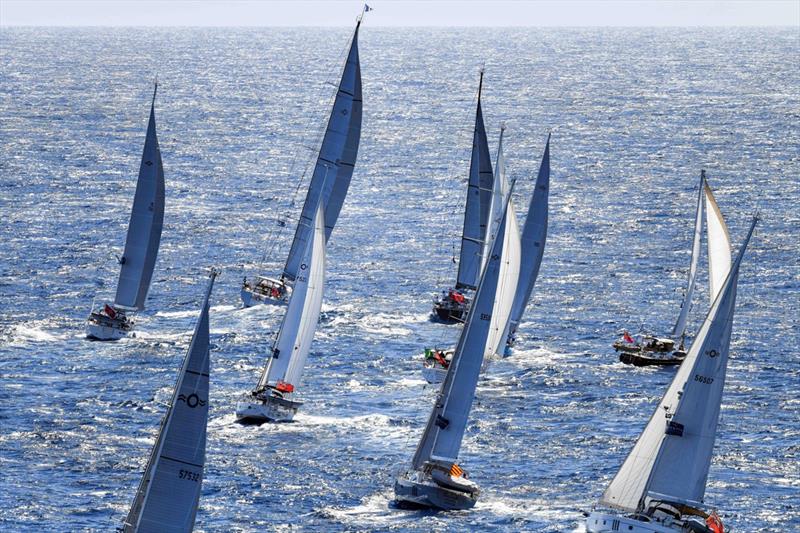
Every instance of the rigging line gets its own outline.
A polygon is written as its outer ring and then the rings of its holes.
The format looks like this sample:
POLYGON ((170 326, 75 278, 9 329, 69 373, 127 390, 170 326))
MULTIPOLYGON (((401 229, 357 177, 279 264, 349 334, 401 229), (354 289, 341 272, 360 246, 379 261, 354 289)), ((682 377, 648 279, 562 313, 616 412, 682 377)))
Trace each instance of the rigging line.
MULTIPOLYGON (((272 221, 267 237, 268 244, 262 257, 261 263, 262 267, 266 262, 268 257, 272 257, 282 237, 283 231, 288 225, 292 212, 296 205, 300 191, 310 168, 312 168, 320 149, 328 123, 328 121, 323 119, 321 127, 312 128, 313 123, 319 120, 319 113, 310 113, 307 119, 303 135, 298 146, 294 150, 292 160, 287 175, 289 179, 296 174, 300 152, 308 148, 310 155, 305 160, 305 165, 297 181, 289 203, 272 221), (309 145, 308 140, 312 134, 314 143, 309 145)), ((333 84, 336 89, 328 99, 326 110, 331 110, 335 101, 338 91, 339 83, 329 81, 338 74, 340 79, 347 66, 347 58, 352 42, 352 38, 341 48, 332 66, 320 85, 313 101, 319 102, 329 90, 328 85, 333 84)))

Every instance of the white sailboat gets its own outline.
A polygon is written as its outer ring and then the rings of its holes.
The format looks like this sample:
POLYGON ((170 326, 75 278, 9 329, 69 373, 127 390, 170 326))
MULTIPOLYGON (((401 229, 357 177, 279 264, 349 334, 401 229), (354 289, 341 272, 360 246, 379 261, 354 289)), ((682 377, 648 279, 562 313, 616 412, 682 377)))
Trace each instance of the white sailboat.
POLYGON ((165 193, 163 166, 157 137, 154 109, 157 87, 156 82, 154 90, 145 142, 124 251, 119 260, 121 267, 114 303, 106 303, 99 309, 92 309, 87 321, 87 337, 96 340, 117 340, 129 334, 133 328, 133 322, 128 313, 143 310, 153 273, 160 242, 163 224, 165 193))
POLYGON ((686 354, 684 343, 688 313, 691 308, 700 254, 704 217, 707 228, 709 279, 709 294, 712 304, 731 266, 731 243, 726 224, 717 204, 705 173, 702 169, 698 196, 689 273, 680 312, 672 331, 672 338, 643 335, 637 340, 625 331, 622 339, 612 344, 616 351, 621 352, 620 361, 637 366, 672 366, 681 364, 686 354), (675 349, 676 340, 680 345, 675 349))
POLYGON ((542 261, 547 235, 550 168, 550 134, 547 141, 523 228, 521 239, 521 252, 519 280, 511 312, 504 335, 505 343, 500 345, 512 346, 516 339, 516 332, 535 285, 542 261))
MULTIPOLYGON (((497 311, 498 302, 495 294, 499 287, 506 239, 498 239, 494 241, 489 259, 480 279, 476 294, 443 383, 412 461, 411 468, 397 478, 394 488, 397 501, 402 505, 430 507, 448 510, 453 509, 468 509, 475 505, 480 492, 477 484, 467 478, 466 474, 457 463, 463 436, 467 423, 484 357, 492 354, 493 347, 490 343, 492 317, 497 311)), ((497 234, 505 234, 508 223, 512 218, 507 208, 497 234)))
POLYGON ((245 424, 260 424, 266 422, 290 422, 303 402, 296 399, 296 393, 315 332, 321 308, 325 274, 325 217, 321 201, 312 222, 314 230, 303 254, 285 315, 276 341, 256 387, 245 399, 237 404, 236 415, 238 422, 245 424))
POLYGON ((470 292, 476 289, 484 262, 482 257, 486 239, 494 178, 482 111, 481 98, 483 75, 481 70, 478 92, 473 140, 462 234, 456 286, 442 292, 440 297, 434 300, 433 316, 440 321, 447 323, 463 322, 466 318, 470 303, 470 292))
POLYGON ((740 264, 758 219, 755 215, 744 241, 684 361, 634 447, 598 503, 609 510, 595 510, 586 518, 587 533, 603 533, 615 531, 652 532, 711 532, 711 522, 718 523, 721 532, 721 522, 715 514, 710 515, 701 509, 715 440, 728 360, 740 264), (705 519, 708 523, 704 524, 697 519, 705 519))
POLYGON ((308 190, 288 256, 281 275, 278 279, 259 275, 252 279, 245 278, 241 291, 242 303, 247 307, 260 303, 282 305, 288 303, 293 284, 300 274, 299 267, 308 242, 314 230, 312 220, 318 204, 322 201, 325 217, 325 239, 329 239, 339 215, 350 184, 356 161, 360 139, 362 118, 362 94, 358 39, 359 28, 364 12, 358 19, 324 135, 322 139, 308 190))
POLYGON ((199 501, 204 472, 206 435, 209 405, 209 300, 217 272, 212 270, 200 313, 189 348, 177 378, 172 398, 165 415, 134 500, 121 530, 127 533, 146 533, 189 532, 193 529, 199 501))

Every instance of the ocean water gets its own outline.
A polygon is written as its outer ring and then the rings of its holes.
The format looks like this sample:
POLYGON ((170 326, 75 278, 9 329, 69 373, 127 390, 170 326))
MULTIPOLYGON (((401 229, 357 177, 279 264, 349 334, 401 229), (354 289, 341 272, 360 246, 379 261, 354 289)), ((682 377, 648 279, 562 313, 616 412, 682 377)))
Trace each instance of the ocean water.
MULTIPOLYGON (((763 215, 742 267, 726 389, 706 500, 735 532, 800 531, 800 371, 797 348, 800 342, 800 36, 797 29, 378 29, 366 22, 361 35, 364 111, 361 147, 352 186, 329 247, 323 312, 302 388, 305 404, 294 424, 241 427, 234 423, 234 402, 254 384, 284 310, 271 307, 240 308, 239 287, 244 274, 277 272, 286 252, 304 185, 301 177, 327 113, 351 29, 1 29, 0 42, 0 526, 3 531, 108 531, 122 524, 191 336, 209 266, 222 267, 211 306, 212 384, 206 473, 196 531, 583 531, 581 512, 591 509, 635 441, 675 371, 631 368, 619 363, 610 345, 622 328, 667 332, 676 317, 688 266, 694 204, 700 169, 705 167, 737 248, 755 208, 763 215), (518 213, 525 213, 547 134, 553 132, 550 231, 540 276, 512 357, 493 361, 480 380, 460 463, 484 491, 475 510, 445 513, 398 510, 392 504, 394 477, 408 465, 436 392, 420 378, 422 348, 454 344, 460 328, 428 321, 432 297, 455 280, 453 254, 460 231, 479 66, 485 65, 484 110, 493 154, 501 123, 507 123, 505 147, 518 213), (156 111, 167 186, 165 228, 147 310, 138 317, 136 337, 113 343, 87 342, 82 328, 94 298, 112 299, 118 271, 113 257, 123 246, 155 75, 160 80, 156 111), (275 219, 289 212, 289 228, 277 233, 275 219)), ((698 328, 708 304, 705 259, 689 327, 698 328)))

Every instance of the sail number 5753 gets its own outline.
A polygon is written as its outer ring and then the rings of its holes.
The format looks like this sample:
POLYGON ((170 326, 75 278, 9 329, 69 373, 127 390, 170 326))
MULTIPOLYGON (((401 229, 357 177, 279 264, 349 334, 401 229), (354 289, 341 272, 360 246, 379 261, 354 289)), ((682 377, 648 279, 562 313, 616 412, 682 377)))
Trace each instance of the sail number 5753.
POLYGON ((200 480, 200 474, 195 472, 189 471, 182 468, 179 472, 179 478, 197 482, 201 481, 200 480))
POLYGON ((694 379, 694 380, 704 384, 712 384, 714 380, 714 378, 707 377, 699 375, 700 374, 695 374, 694 379))

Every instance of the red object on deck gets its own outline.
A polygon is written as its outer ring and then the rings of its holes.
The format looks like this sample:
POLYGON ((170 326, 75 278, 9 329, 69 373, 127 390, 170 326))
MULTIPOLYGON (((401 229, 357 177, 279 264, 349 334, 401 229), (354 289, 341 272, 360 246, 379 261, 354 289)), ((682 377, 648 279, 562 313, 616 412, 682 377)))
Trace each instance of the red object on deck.
POLYGON ((433 355, 435 360, 441 364, 444 368, 448 368, 449 364, 446 360, 438 350, 434 350, 433 355))
POLYGON ((271 296, 274 298, 278 298, 280 295, 280 293, 277 288, 273 287, 271 289, 271 296))
POLYGON ((461 294, 455 291, 451 291, 450 296, 452 300, 462 305, 465 301, 465 297, 461 294))
POLYGON ((282 392, 290 393, 294 391, 294 387, 292 384, 281 381, 278 381, 275 388, 279 391, 282 392))
POLYGON ((716 512, 714 512, 706 518, 706 524, 710 530, 714 533, 724 533, 724 527, 722 522, 716 512))
POLYGON ((627 331, 625 331, 623 335, 623 338, 625 342, 633 344, 635 343, 634 339, 631 337, 627 331))
POLYGON ((112 307, 107 304, 104 304, 104 310, 107 315, 112 319, 116 318, 116 312, 112 307))

